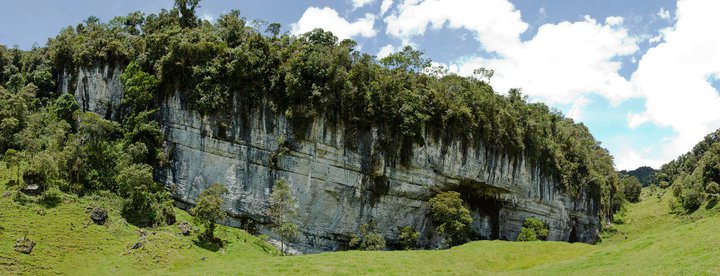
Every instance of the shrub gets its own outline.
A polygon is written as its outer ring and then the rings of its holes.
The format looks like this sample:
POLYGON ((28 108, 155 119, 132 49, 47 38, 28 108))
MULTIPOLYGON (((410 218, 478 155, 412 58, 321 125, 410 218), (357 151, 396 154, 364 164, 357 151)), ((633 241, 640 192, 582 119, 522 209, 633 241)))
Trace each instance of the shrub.
POLYGON ((223 203, 222 195, 228 192, 228 191, 222 184, 216 183, 211 185, 202 192, 199 197, 194 208, 191 209, 191 212, 194 216, 193 221, 198 224, 204 224, 205 230, 202 236, 206 241, 216 242, 214 235, 214 231, 216 226, 216 222, 224 219, 226 215, 224 210, 222 209, 223 203))
POLYGON ((368 251, 376 251, 385 249, 386 245, 385 240, 381 235, 373 231, 373 227, 369 224, 362 224, 359 230, 360 234, 359 236, 355 236, 350 240, 349 245, 350 248, 368 251))
POLYGON ((537 233, 533 230, 528 228, 522 227, 519 235, 518 236, 517 241, 537 241, 537 233))
POLYGON ((526 241, 547 240, 549 233, 549 228, 547 224, 542 221, 535 218, 530 217, 525 220, 521 229, 520 233, 517 239, 519 241, 526 241))
POLYGON ((711 195, 716 196, 720 194, 720 185, 717 183, 713 181, 711 181, 711 182, 707 184, 705 188, 705 192, 711 195))
POLYGON ((438 194, 430 200, 432 221, 437 225, 436 229, 439 233, 447 236, 450 245, 456 245, 461 243, 467 239, 470 225, 472 222, 472 218, 468 209, 463 205, 463 201, 460 198, 460 193, 452 191, 449 191, 438 194))
POLYGON ((400 228, 399 238, 400 244, 403 250, 407 250, 415 248, 417 244, 420 234, 413 226, 407 226, 400 228))
POLYGON ((683 191, 680 200, 683 208, 688 212, 692 212, 698 209, 702 204, 704 200, 702 193, 694 189, 687 189, 683 191))

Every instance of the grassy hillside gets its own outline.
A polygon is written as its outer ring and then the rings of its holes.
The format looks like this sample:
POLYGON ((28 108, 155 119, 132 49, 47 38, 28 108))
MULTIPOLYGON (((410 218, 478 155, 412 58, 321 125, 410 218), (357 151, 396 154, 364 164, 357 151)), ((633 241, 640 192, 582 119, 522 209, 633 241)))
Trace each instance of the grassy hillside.
MULTIPOLYGON (((0 274, 76 274, 91 275, 114 274, 167 274, 186 275, 211 274, 363 274, 545 274, 666 274, 720 274, 720 265, 717 260, 720 250, 720 217, 717 213, 718 207, 709 210, 704 207, 693 215, 680 217, 669 213, 669 201, 673 200, 671 193, 664 193, 660 198, 644 189, 642 202, 630 206, 622 218, 625 224, 615 225, 616 232, 604 235, 603 242, 597 245, 573 244, 558 242, 529 242, 481 241, 441 251, 345 252, 339 252, 290 257, 281 257, 260 240, 241 230, 223 227, 218 228, 219 236, 229 243, 224 249, 204 248, 194 236, 186 237, 179 234, 176 226, 149 230, 147 240, 141 249, 130 249, 139 239, 138 228, 126 223, 118 211, 119 202, 111 196, 93 196, 81 198, 61 194, 58 206, 48 207, 31 202, 21 206, 10 197, 0 197, 0 224, 4 229, 0 235, 0 274), (90 222, 87 208, 99 204, 112 210, 107 226, 97 226, 90 222), (14 240, 26 235, 38 243, 33 252, 27 256, 13 251, 14 240)), ((178 210, 179 221, 190 220, 188 214, 178 210)), ((0 195, 6 191, 6 186, 0 183, 0 195)))

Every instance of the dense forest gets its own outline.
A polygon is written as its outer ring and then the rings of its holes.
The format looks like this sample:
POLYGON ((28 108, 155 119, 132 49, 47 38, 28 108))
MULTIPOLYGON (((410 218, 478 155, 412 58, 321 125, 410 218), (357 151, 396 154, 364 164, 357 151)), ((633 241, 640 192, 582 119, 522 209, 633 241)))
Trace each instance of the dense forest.
MULTIPOLYGON (((204 114, 221 113, 239 102, 250 107, 266 101, 277 112, 289 118, 300 137, 313 118, 323 117, 351 131, 377 128, 387 156, 397 156, 401 167, 408 149, 429 139, 462 141, 467 147, 483 146, 493 151, 528 160, 557 180, 564 192, 579 198, 586 193, 599 204, 599 216, 607 222, 625 190, 609 154, 582 124, 578 124, 542 103, 532 103, 516 88, 501 96, 487 82, 488 70, 478 70, 475 76, 460 76, 432 66, 420 51, 407 47, 382 59, 358 51, 353 40, 339 40, 333 34, 319 29, 297 36, 281 33, 280 25, 255 21, 249 22, 235 10, 221 16, 213 23, 196 17, 197 0, 177 0, 174 9, 148 15, 137 12, 105 22, 92 16, 78 25, 65 28, 45 46, 26 51, 0 46, 0 149, 8 164, 19 164, 14 183, 19 190, 37 182, 49 197, 59 191, 80 194, 108 191, 126 197, 126 217, 139 225, 160 225, 174 221, 169 193, 152 179, 154 170, 165 165, 167 160, 157 116, 157 101, 176 91, 184 91, 192 108, 204 114), (82 113, 73 96, 57 89, 60 76, 99 64, 115 64, 125 68, 122 77, 125 92, 118 121, 111 121, 91 113, 82 113), (233 99, 235 92, 242 99, 233 99)), ((683 185, 683 194, 704 181, 720 182, 720 166, 693 154, 662 168, 667 182, 676 181, 666 176, 680 170, 699 182, 683 185), (687 165, 690 159, 703 164, 701 173, 687 165)), ((703 147, 702 152, 720 153, 720 145, 703 147)))
POLYGON ((644 188, 648 186, 655 182, 655 176, 656 170, 651 167, 647 166, 643 166, 636 169, 628 171, 629 170, 622 170, 619 172, 621 175, 632 176, 636 177, 644 188))
POLYGON ((699 208, 703 203, 707 202, 710 207, 714 206, 720 196, 720 156, 720 129, 709 134, 689 152, 662 166, 660 170, 656 173, 656 184, 663 188, 671 187, 677 201, 672 207, 678 212, 692 212, 699 208))

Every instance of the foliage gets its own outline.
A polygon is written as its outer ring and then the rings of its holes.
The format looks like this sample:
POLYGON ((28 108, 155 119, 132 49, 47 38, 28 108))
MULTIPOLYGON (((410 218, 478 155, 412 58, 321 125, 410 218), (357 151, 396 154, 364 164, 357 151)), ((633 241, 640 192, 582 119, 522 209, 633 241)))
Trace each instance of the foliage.
POLYGON ((470 226, 472 222, 472 218, 469 211, 464 205, 459 193, 452 191, 440 193, 430 199, 431 213, 432 219, 436 226, 438 233, 445 235, 451 245, 457 245, 465 242, 468 236, 470 226))
POLYGON ((357 249, 365 251, 376 251, 385 249, 386 244, 384 237, 373 230, 373 226, 370 224, 362 224, 359 229, 359 235, 354 235, 349 242, 348 246, 352 249, 357 249))
POLYGON ((119 190, 120 195, 126 199, 123 206, 123 214, 130 222, 140 226, 161 226, 165 224, 169 217, 174 217, 175 215, 171 208, 167 208, 167 204, 171 204, 172 200, 168 195, 167 192, 154 182, 152 172, 152 167, 146 164, 132 164, 125 167, 121 168, 115 179, 119 190))
POLYGON ((214 232, 218 221, 225 219, 226 214, 223 208, 224 201, 222 196, 228 192, 224 185, 217 183, 215 183, 206 188, 197 199, 195 207, 191 209, 190 213, 194 215, 193 220, 195 224, 202 224, 206 227, 202 238, 208 241, 214 241, 215 237, 214 232))
POLYGON ((632 176, 625 176, 621 178, 621 184, 623 188, 623 193, 626 199, 630 202, 635 203, 639 202, 642 188, 640 181, 636 177, 632 176))
POLYGON ((720 185, 717 183, 713 181, 711 181, 711 182, 707 184, 705 188, 705 192, 713 196, 717 196, 720 195, 720 185))
POLYGON ((720 129, 709 134, 689 152, 662 166, 656 175, 657 181, 672 183, 671 187, 678 202, 677 206, 682 207, 686 212, 691 213, 698 209, 707 199, 711 199, 714 197, 706 197, 705 194, 715 194, 711 192, 716 185, 711 184, 720 182, 720 129))
POLYGON ((519 236, 517 237, 517 241, 528 241, 547 240, 549 233, 549 228, 547 224, 537 219, 532 217, 528 217, 524 222, 522 227, 521 227, 519 236))
POLYGON ((647 166, 643 166, 633 170, 628 171, 626 170, 619 171, 619 174, 629 176, 633 176, 637 178, 642 185, 642 187, 647 187, 652 183, 656 182, 655 177, 657 170, 647 166))
POLYGON ((408 250, 413 249, 416 247, 420 234, 413 226, 406 226, 399 229, 399 241, 401 246, 403 250, 408 250))

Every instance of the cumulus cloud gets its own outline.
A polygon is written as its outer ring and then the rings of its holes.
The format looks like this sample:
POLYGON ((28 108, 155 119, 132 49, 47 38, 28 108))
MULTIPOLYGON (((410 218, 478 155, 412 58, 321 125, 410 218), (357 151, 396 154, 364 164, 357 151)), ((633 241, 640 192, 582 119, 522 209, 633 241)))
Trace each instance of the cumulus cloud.
POLYGON ((341 40, 357 36, 368 37, 372 37, 376 35, 376 31, 374 28, 375 15, 370 14, 366 14, 364 18, 360 18, 354 22, 350 22, 341 16, 333 9, 329 7, 320 8, 314 7, 309 7, 297 22, 291 25, 292 33, 296 35, 311 31, 316 28, 321 28, 327 31, 330 31, 341 40))
POLYGON ((666 20, 670 20, 670 12, 661 7, 660 11, 658 11, 657 16, 662 19, 666 20))
POLYGON ((392 6, 393 4, 393 0, 383 0, 381 4, 380 16, 382 16, 387 13, 392 6))
POLYGON ((616 58, 630 55, 638 51, 637 41, 629 35, 627 29, 622 26, 622 20, 616 18, 607 20, 610 24, 600 24, 594 19, 586 16, 583 21, 542 25, 532 39, 522 42, 518 41, 509 49, 504 50, 500 56, 495 58, 474 57, 449 65, 450 70, 466 75, 470 74, 473 69, 483 67, 494 69, 496 73, 491 83, 495 89, 502 93, 514 87, 521 87, 524 93, 551 103, 567 104, 576 102, 586 94, 595 93, 603 96, 615 105, 626 99, 637 96, 631 83, 618 73, 622 65, 616 58))
POLYGON ((381 59, 397 51, 398 49, 398 47, 396 47, 391 44, 387 44, 380 49, 376 56, 377 56, 377 58, 381 59))
MULTIPOLYGON (((708 133, 720 127, 720 97, 716 88, 712 87, 709 78, 717 78, 720 74, 720 35, 716 32, 702 32, 710 26, 720 26, 720 18, 715 14, 720 8, 720 2, 712 0, 696 1, 680 0, 678 4, 675 27, 663 32, 664 41, 651 49, 640 59, 637 70, 633 74, 631 79, 635 89, 646 99, 645 112, 638 114, 633 114, 628 122, 632 128, 645 123, 672 127, 678 135, 663 148, 663 159, 667 161, 689 150, 708 133)), ((618 158, 631 158, 622 155, 618 158)))
POLYGON ((374 0, 354 0, 352 1, 353 9, 356 9, 372 3, 376 1, 374 0))
POLYGON ((414 37, 423 35, 428 28, 439 29, 446 27, 456 29, 463 28, 474 32, 478 40, 487 51, 494 52, 503 52, 515 46, 519 41, 519 35, 527 29, 528 25, 521 20, 520 12, 516 10, 512 4, 506 0, 489 0, 485 1, 465 0, 427 0, 423 1, 413 0, 406 0, 397 6, 397 11, 384 18, 387 25, 386 31, 389 35, 402 39, 406 43, 414 37))

